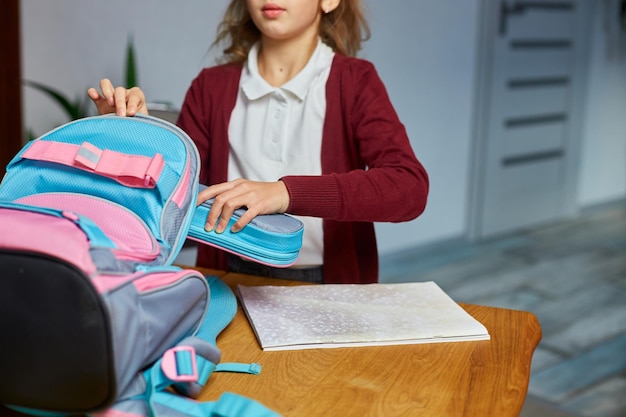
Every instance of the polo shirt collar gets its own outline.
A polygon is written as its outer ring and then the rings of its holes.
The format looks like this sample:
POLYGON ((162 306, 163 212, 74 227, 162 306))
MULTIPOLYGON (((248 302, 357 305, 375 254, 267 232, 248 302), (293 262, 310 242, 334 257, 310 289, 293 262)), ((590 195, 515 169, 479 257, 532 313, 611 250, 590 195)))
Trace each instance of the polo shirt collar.
POLYGON ((260 76, 258 69, 258 54, 260 45, 259 41, 250 49, 246 63, 246 77, 242 82, 241 87, 244 93, 249 100, 256 100, 277 90, 288 91, 294 95, 300 100, 304 100, 313 81, 317 76, 329 66, 332 60, 328 59, 333 53, 331 48, 324 44, 318 38, 318 43, 314 52, 304 68, 292 79, 280 87, 273 87, 260 76))

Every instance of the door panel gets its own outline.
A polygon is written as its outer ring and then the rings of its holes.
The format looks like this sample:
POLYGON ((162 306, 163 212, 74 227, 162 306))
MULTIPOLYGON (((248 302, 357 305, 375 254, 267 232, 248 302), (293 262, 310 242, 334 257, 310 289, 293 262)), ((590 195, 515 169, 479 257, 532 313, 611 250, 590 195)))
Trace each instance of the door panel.
MULTIPOLYGON (((572 23, 575 10, 575 2, 562 2, 562 8, 549 8, 533 7, 526 2, 518 1, 516 2, 509 2, 513 5, 508 8, 515 8, 515 4, 526 4, 525 11, 513 12, 509 12, 507 16, 506 31, 503 35, 507 35, 514 40, 538 40, 543 41, 547 40, 570 39, 574 36, 574 29, 572 23), (540 32, 536 28, 541 28, 540 32)), ((556 2, 541 2, 544 4, 556 2)))
POLYGON ((576 135, 571 128, 573 117, 579 117, 576 111, 582 85, 579 61, 585 49, 581 41, 584 1, 497 1, 484 0, 483 6, 492 20, 485 23, 492 30, 483 33, 484 49, 480 105, 484 106, 482 124, 478 132, 478 155, 476 159, 474 213, 470 234, 477 239, 562 218, 572 211, 571 189, 576 180, 570 169, 576 156, 576 135))
POLYGON ((505 158, 534 153, 543 153, 563 148, 564 128, 563 123, 553 123, 551 124, 535 125, 527 127, 522 130, 517 130, 513 129, 509 131, 505 140, 503 154, 505 158))
POLYGON ((502 71, 501 76, 506 76, 506 80, 512 81, 523 80, 542 80, 542 79, 559 77, 568 79, 571 68, 569 65, 571 53, 566 47, 562 46, 558 48, 545 46, 542 48, 512 50, 506 51, 506 61, 497 63, 495 68, 497 72, 502 71))
POLYGON ((549 87, 543 86, 535 87, 525 86, 521 88, 512 88, 507 85, 507 92, 508 97, 507 106, 502 110, 505 112, 504 117, 508 119, 522 117, 531 114, 543 114, 562 113, 568 110, 569 91, 567 87, 563 86, 559 87, 549 87))
MULTIPOLYGON (((529 200, 534 192, 541 193, 548 191, 560 185, 561 179, 561 156, 548 157, 543 158, 536 158, 531 161, 526 161, 523 163, 511 163, 503 173, 499 180, 494 182, 497 191, 503 198, 497 200, 495 206, 499 205, 501 200, 509 200, 519 198, 529 200)), ((533 201, 531 205, 536 204, 533 201)))

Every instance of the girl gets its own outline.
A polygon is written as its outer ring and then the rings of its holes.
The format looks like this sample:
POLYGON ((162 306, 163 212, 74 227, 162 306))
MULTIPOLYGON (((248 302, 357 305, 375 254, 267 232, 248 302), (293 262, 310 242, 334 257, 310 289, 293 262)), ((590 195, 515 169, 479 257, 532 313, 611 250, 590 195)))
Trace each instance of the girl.
MULTIPOLYGON (((363 16, 361 0, 231 0, 220 26, 216 42, 226 44, 223 64, 202 70, 192 83, 185 98, 177 124, 196 142, 202 161, 200 181, 210 186, 198 195, 199 202, 215 198, 206 223, 207 230, 223 232, 232 213, 236 208, 247 207, 247 212, 232 227, 233 232, 239 231, 257 214, 288 213, 301 219, 305 225, 303 246, 296 265, 287 269, 275 269, 252 263, 204 245, 199 247, 197 265, 245 273, 328 283, 372 283, 378 281, 378 256, 373 222, 398 222, 412 220, 424 211, 428 190, 428 176, 412 150, 404 127, 398 118, 383 84, 371 62, 353 57, 360 48, 362 34, 369 36, 369 30, 363 16)), ((138 112, 147 113, 145 97, 140 89, 114 88, 106 78, 100 82, 101 94, 92 87, 88 92, 100 112, 131 116, 138 112)))

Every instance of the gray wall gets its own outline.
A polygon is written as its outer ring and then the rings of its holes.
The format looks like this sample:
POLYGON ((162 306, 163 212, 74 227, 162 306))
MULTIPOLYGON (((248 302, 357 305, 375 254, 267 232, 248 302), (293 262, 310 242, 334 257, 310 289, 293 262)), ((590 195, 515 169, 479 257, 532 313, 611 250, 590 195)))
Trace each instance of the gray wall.
MULTIPOLYGON (((361 55, 374 62, 407 129, 416 153, 429 172, 431 180, 431 193, 427 210, 420 218, 407 224, 377 224, 381 253, 463 236, 467 228, 469 174, 474 110, 478 0, 393 0, 389 2, 367 0, 373 35, 361 55)), ((102 77, 110 77, 116 84, 123 81, 124 53, 127 40, 132 35, 138 58, 139 82, 150 100, 171 102, 175 106, 180 106, 189 83, 202 67, 213 64, 216 51, 208 51, 227 1, 223 0, 174 2, 170 0, 111 0, 104 2, 93 0, 22 0, 23 77, 56 87, 74 97, 79 97, 102 77)), ((626 42, 623 35, 609 36, 601 7, 613 2, 596 2, 588 87, 588 98, 578 194, 580 208, 626 197, 626 86, 626 42)), ((24 88, 24 125, 40 134, 66 121, 60 110, 39 92, 24 88)))
POLYGON ((619 4, 618 0, 608 0, 603 2, 593 1, 596 6, 593 23, 594 30, 592 36, 586 109, 587 111, 584 126, 584 138, 582 146, 581 170, 579 177, 579 202, 582 207, 626 197, 626 27, 620 30, 615 19, 619 4))

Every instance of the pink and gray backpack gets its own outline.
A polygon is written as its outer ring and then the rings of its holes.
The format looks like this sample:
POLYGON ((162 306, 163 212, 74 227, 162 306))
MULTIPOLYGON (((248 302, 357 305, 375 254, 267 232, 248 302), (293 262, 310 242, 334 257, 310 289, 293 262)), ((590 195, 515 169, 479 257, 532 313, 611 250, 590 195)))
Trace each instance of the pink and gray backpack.
MULTIPOLYGON (((215 402, 193 401, 213 371, 260 372, 257 364, 221 364, 215 338, 233 319, 238 304, 229 287, 216 277, 206 277, 194 270, 172 266, 190 230, 197 206, 199 155, 190 137, 172 124, 150 116, 123 117, 97 116, 70 122, 27 144, 10 163, 0 187, 0 404, 34 415, 65 415, 86 414, 107 417, 162 416, 273 416, 277 414, 254 401, 235 394, 224 394, 215 402)), ((292 243, 279 245, 280 259, 276 264, 287 265, 294 260, 301 241, 302 225, 292 217, 280 215, 278 234, 292 243)), ((247 239, 245 232, 236 239, 247 239)))

